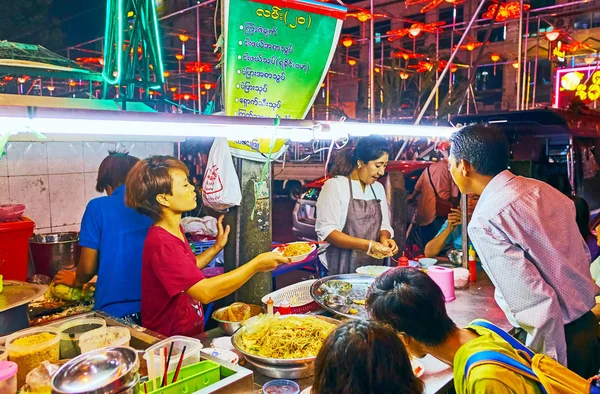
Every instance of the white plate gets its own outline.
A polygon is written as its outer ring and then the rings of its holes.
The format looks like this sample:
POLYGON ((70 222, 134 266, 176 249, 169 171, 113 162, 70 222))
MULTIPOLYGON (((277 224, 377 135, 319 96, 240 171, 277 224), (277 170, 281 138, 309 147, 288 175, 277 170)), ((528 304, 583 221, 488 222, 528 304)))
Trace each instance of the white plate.
POLYGON ((311 392, 312 386, 307 387, 306 389, 302 390, 300 394, 311 394, 311 392))
POLYGON ((370 266, 366 266, 360 267, 356 269, 356 273, 361 274, 372 276, 378 276, 384 273, 394 267, 382 266, 376 266, 372 265, 370 266))
MULTIPOLYGON (((298 263, 303 261, 304 260, 312 253, 316 250, 317 246, 316 244, 312 244, 311 247, 311 251, 308 253, 302 255, 291 257, 290 256, 291 262, 292 263, 298 263)), ((273 252, 283 254, 283 250, 285 246, 298 243, 306 243, 308 242, 304 242, 298 241, 300 242, 294 242, 286 244, 284 244, 273 249, 273 252)))
POLYGON ((413 371, 416 377, 418 377, 418 378, 422 376, 424 372, 424 367, 422 363, 416 359, 412 358, 410 361, 413 369, 413 371))

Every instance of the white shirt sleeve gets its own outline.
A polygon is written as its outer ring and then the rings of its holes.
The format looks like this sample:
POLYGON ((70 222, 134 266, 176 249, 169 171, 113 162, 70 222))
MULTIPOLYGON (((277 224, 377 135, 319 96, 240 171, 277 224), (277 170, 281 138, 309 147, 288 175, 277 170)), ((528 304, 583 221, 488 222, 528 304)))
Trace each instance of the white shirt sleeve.
POLYGON ((385 230, 389 232, 392 239, 394 236, 394 231, 391 225, 390 220, 390 212, 386 196, 385 189, 381 183, 375 183, 374 187, 377 197, 380 201, 380 205, 382 213, 382 219, 381 230, 385 230))
POLYGON ((341 215, 341 199, 342 197, 336 182, 334 178, 326 181, 322 188, 316 203, 317 214, 315 228, 319 241, 324 241, 334 230, 342 231, 343 227, 341 215))

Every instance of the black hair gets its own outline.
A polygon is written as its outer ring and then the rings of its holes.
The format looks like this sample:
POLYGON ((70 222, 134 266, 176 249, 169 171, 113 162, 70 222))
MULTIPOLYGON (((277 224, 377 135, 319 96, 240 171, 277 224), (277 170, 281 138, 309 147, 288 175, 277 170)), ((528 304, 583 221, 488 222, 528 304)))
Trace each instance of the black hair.
POLYGON ((455 324, 448 316, 445 307, 445 300, 441 289, 427 274, 416 268, 395 268, 378 277, 371 286, 367 295, 366 304, 370 315, 378 321, 388 324, 398 332, 402 332, 421 343, 431 347, 443 344, 457 328, 455 324))
POLYGON ((495 126, 487 124, 476 124, 467 126, 452 134, 450 138, 451 146, 450 155, 455 158, 457 164, 462 160, 469 162, 476 172, 481 175, 490 176, 495 176, 508 168, 509 157, 510 153, 508 140, 505 134, 502 130, 495 126))
POLYGON ((590 215, 590 211, 589 206, 586 200, 580 197, 576 196, 568 196, 574 202, 576 210, 576 220, 580 233, 585 240, 592 234, 589 228, 590 215))
POLYGON ((370 135, 359 140, 355 148, 348 147, 342 150, 336 155, 334 165, 330 176, 335 176, 339 175, 344 176, 349 176, 359 160, 366 164, 370 161, 376 160, 386 153, 390 153, 388 142, 384 137, 377 135, 370 135))
POLYGON ((109 149, 109 154, 101 163, 98 170, 96 189, 99 193, 103 193, 107 187, 111 187, 113 190, 124 184, 128 173, 139 160, 137 157, 132 156, 127 152, 113 151, 109 149))
POLYGON ((327 337, 316 358, 314 381, 312 394, 394 394, 398 393, 407 394, 422 394, 424 386, 423 382, 414 376, 409 358, 405 347, 393 330, 374 321, 362 320, 352 320, 337 328, 327 337))

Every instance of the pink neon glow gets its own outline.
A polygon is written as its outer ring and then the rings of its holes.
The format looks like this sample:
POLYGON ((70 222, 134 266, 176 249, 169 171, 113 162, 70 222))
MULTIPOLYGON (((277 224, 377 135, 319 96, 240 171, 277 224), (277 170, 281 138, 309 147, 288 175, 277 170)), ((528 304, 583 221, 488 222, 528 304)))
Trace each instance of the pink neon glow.
POLYGON ((559 102, 559 98, 561 82, 561 77, 565 74, 570 72, 577 71, 589 74, 589 72, 596 70, 596 65, 586 66, 581 67, 567 68, 557 69, 555 75, 555 85, 554 102, 553 107, 558 109, 559 102))

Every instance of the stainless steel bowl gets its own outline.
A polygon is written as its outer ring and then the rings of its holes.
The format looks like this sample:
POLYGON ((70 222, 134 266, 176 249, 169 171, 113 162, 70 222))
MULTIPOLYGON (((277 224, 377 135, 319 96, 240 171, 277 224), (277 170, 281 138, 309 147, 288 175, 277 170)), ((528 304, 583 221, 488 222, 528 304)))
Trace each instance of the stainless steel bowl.
MULTIPOLYGON (((217 310, 213 312, 212 317, 217 322, 219 326, 226 334, 230 336, 234 334, 235 332, 241 328, 241 322, 234 322, 228 321, 228 307, 224 307, 217 310)), ((249 304, 251 317, 256 316, 262 313, 266 313, 266 309, 262 306, 249 304)))
POLYGON ((136 351, 128 347, 111 347, 94 350, 79 356, 66 363, 57 371, 52 380, 52 394, 113 394, 134 391, 138 381, 139 359, 136 351))
MULTIPOLYGON (((263 365, 274 366, 286 366, 290 367, 295 366, 302 366, 309 363, 313 363, 317 356, 315 356, 297 359, 280 359, 263 357, 248 352, 243 349, 241 342, 241 336, 245 328, 240 329, 232 337, 232 343, 236 350, 243 354, 245 358, 249 359, 263 365)), ((338 320, 324 316, 310 315, 305 315, 298 314, 294 315, 285 315, 280 317, 283 318, 293 316, 301 318, 317 318, 333 324, 337 326, 342 323, 338 320)))
POLYGON ((462 254, 463 256, 462 250, 459 250, 453 249, 447 252, 447 256, 450 261, 453 265, 457 267, 462 265, 462 254))

